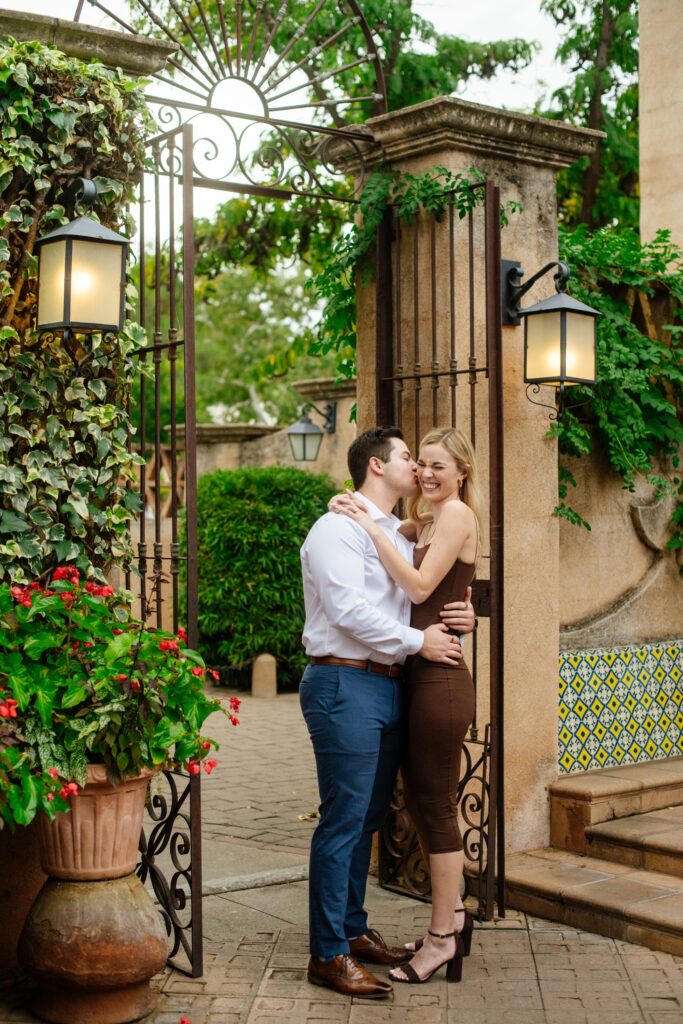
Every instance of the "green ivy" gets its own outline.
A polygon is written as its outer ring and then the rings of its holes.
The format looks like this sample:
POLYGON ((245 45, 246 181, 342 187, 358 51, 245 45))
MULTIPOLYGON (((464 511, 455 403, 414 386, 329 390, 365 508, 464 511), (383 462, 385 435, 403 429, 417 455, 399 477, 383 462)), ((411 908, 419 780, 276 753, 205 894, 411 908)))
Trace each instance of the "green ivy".
MULTIPOLYGON (((669 549, 683 549, 683 479, 679 468, 683 439, 683 252, 671 242, 669 233, 661 230, 651 242, 641 243, 635 231, 606 228, 592 232, 582 225, 574 230, 560 232, 560 257, 573 269, 569 290, 574 297, 601 311, 598 321, 597 381, 594 388, 572 388, 570 399, 575 408, 568 410, 550 432, 558 437, 561 458, 560 499, 567 498, 568 486, 577 486, 565 457, 582 457, 598 447, 621 477, 625 488, 633 491, 636 477, 645 477, 654 485, 657 496, 676 495, 669 549)), ((554 513, 576 524, 591 528, 563 499, 554 513)))
POLYGON ((86 64, 36 42, 20 42, 7 38, 0 40, 0 579, 24 580, 44 576, 57 564, 67 561, 100 570, 129 559, 128 524, 137 502, 126 484, 133 479, 137 457, 129 452, 131 428, 125 402, 136 371, 136 350, 144 341, 144 333, 132 324, 115 340, 95 336, 82 343, 82 352, 92 351, 87 374, 76 370, 58 337, 37 337, 33 330, 36 300, 36 238, 68 220, 74 212, 63 206, 63 191, 75 177, 93 178, 99 191, 93 214, 112 229, 127 231, 126 211, 142 168, 147 115, 141 85, 99 64, 86 64))

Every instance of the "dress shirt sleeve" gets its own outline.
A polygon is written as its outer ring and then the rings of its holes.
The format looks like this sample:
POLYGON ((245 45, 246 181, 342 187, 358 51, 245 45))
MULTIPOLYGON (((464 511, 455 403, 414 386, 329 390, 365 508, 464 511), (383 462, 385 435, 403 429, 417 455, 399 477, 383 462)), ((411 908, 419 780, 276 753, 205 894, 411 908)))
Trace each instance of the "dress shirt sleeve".
POLYGON ((331 625, 374 650, 392 657, 400 658, 419 652, 423 642, 423 632, 397 621, 366 600, 365 591, 366 533, 350 520, 341 516, 320 519, 306 542, 309 569, 325 614, 331 625))

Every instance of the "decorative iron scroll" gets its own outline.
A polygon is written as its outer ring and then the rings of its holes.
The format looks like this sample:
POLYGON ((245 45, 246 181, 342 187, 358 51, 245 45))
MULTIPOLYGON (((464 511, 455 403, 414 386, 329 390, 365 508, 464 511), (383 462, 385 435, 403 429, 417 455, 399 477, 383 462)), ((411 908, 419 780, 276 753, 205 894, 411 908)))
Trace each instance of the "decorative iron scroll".
POLYGON ((198 778, 179 771, 165 771, 152 783, 147 822, 140 837, 140 860, 136 873, 143 883, 150 882, 171 943, 168 959, 170 965, 194 977, 202 974, 201 937, 201 914, 198 928, 195 911, 201 907, 201 822, 198 805, 200 791, 198 778))
POLYGON ((151 1, 134 0, 130 23, 99 0, 88 0, 89 5, 109 17, 116 27, 132 33, 147 32, 174 48, 163 69, 154 74, 146 97, 162 132, 191 122, 195 131, 193 159, 197 185, 241 191, 275 190, 281 194, 310 194, 349 201, 362 185, 364 154, 373 145, 371 135, 347 120, 359 109, 369 116, 386 112, 386 91, 381 63, 370 29, 356 0, 257 0, 249 5, 237 0, 228 8, 223 0, 210 5, 203 0, 184 3, 168 0, 168 18, 160 17, 151 1), (350 196, 346 179, 350 163, 357 183, 350 196))
MULTIPOLYGON (((479 883, 484 876, 487 860, 489 819, 489 790, 490 728, 487 724, 484 741, 468 740, 463 748, 464 769, 457 790, 459 821, 465 856, 465 878, 468 889, 478 900, 478 916, 483 919, 486 909, 484 887, 479 883), (473 871, 468 871, 468 862, 473 871)), ((379 835, 379 882, 386 888, 427 901, 431 899, 431 880, 414 825, 406 807, 403 779, 399 776, 390 807, 379 835)))

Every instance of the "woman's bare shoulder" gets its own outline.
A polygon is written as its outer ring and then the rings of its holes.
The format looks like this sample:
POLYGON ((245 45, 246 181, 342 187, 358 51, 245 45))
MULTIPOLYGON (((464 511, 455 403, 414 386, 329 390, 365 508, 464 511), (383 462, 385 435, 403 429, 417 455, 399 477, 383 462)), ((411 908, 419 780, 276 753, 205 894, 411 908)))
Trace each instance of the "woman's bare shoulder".
POLYGON ((474 526, 476 521, 475 513, 466 503, 459 499, 445 501, 437 526, 447 526, 450 530, 454 525, 459 524, 468 528, 474 526))

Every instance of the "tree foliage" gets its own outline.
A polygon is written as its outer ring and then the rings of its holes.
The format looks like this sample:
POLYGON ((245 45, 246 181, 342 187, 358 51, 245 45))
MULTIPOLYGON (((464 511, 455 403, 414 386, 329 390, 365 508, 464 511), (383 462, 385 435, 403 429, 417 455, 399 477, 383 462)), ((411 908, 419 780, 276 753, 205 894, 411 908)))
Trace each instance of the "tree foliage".
POLYGON ((95 212, 107 226, 121 230, 126 204, 141 170, 146 113, 141 89, 120 74, 97 64, 87 65, 35 42, 18 43, 10 39, 0 43, 0 389, 0 579, 22 580, 39 577, 64 560, 101 570, 128 557, 128 522, 136 501, 125 485, 133 477, 135 458, 129 451, 130 425, 125 408, 126 393, 136 369, 135 353, 145 336, 133 326, 117 338, 95 336, 87 343, 92 354, 86 375, 76 370, 58 335, 38 337, 31 331, 36 299, 35 238, 69 219, 61 200, 64 187, 77 175, 95 179, 99 190, 95 212))
POLYGON ((556 56, 571 75, 569 83, 553 92, 549 105, 539 103, 538 112, 576 125, 604 131, 606 136, 592 156, 582 158, 558 175, 558 200, 561 220, 569 227, 582 223, 595 227, 617 224, 637 229, 639 220, 638 161, 638 0, 541 0, 541 9, 553 18, 561 34, 556 56))

